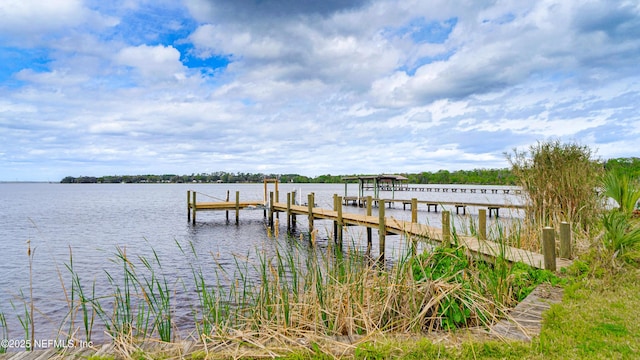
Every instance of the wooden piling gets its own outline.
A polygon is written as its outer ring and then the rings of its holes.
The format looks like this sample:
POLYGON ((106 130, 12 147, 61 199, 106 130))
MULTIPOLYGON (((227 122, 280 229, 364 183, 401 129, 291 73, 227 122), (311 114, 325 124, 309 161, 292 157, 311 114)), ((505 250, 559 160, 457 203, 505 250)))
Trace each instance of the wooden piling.
POLYGON ((478 222, 478 239, 481 240, 486 240, 487 238, 487 233, 486 222, 487 218, 486 209, 479 209, 478 222))
POLYGON ((451 237, 450 216, 450 212, 446 210, 442 212, 442 241, 443 245, 448 246, 450 245, 451 241, 451 237))
POLYGON ((570 259, 572 255, 572 244, 571 227, 568 222, 561 222, 560 227, 560 258, 570 259))
POLYGON ((379 214, 379 235, 378 233, 379 239, 379 260, 384 262, 385 254, 385 239, 386 235, 385 212, 385 200, 380 198, 378 210, 379 214))
POLYGON ((308 222, 309 232, 312 233, 314 229, 314 218, 313 214, 314 198, 314 193, 309 193, 308 196, 308 222))
POLYGON ((192 193, 192 224, 195 225, 196 221, 196 214, 197 210, 196 201, 196 193, 194 190, 192 193))
POLYGON ((274 206, 273 208, 274 200, 274 192, 270 191, 272 192, 269 192, 269 206, 268 215, 269 213, 268 221, 268 225, 273 229, 274 224, 273 221, 274 206))
POLYGON ((239 223, 239 207, 240 209, 239 202, 240 202, 239 199, 240 198, 239 191, 236 191, 235 202, 235 221, 237 226, 239 223))
MULTIPOLYGON (((411 222, 413 223, 418 223, 417 208, 418 205, 417 198, 412 198, 411 201, 411 222)), ((417 241, 413 239, 411 239, 411 254, 415 256, 417 251, 417 241)), ((411 238, 410 236, 407 237, 411 238)))
MULTIPOLYGON (((292 228, 295 228, 296 226, 296 214, 292 213, 291 214, 291 224, 292 228)), ((292 205, 296 205, 296 192, 294 189, 291 194, 291 203, 292 205)))
POLYGON ((418 203, 417 202, 417 198, 412 198, 411 201, 411 213, 412 211, 411 217, 411 221, 412 223, 416 223, 418 222, 417 211, 417 207, 418 203))
POLYGON ((290 231, 291 227, 291 198, 292 194, 291 193, 287 193, 287 207, 286 211, 287 221, 287 231, 290 231))
MULTIPOLYGON (((334 242, 337 243, 338 233, 338 223, 337 218, 336 216, 336 220, 333 221, 333 234, 334 242)), ((338 205, 336 204, 337 198, 337 194, 334 194, 332 200, 333 198, 333 211, 337 212, 338 205)))
POLYGON ((334 223, 334 238, 339 247, 342 248, 343 236, 343 230, 342 207, 342 199, 343 198, 334 193, 334 209, 337 213, 337 217, 334 223))
MULTIPOLYGON (((227 190, 226 195, 226 202, 229 202, 229 198, 230 192, 231 191, 227 190)), ((227 210, 225 210, 225 216, 227 222, 229 219, 229 211, 227 210)))
MULTIPOLYGON (((279 195, 278 184, 276 181, 275 186, 275 198, 274 200, 276 203, 279 202, 279 195)), ((275 214, 276 218, 279 219, 279 212, 276 211, 275 214)))
POLYGON ((189 223, 191 219, 191 202, 190 204, 191 198, 191 192, 189 189, 187 192, 187 219, 189 223))
MULTIPOLYGON (((367 252, 369 255, 372 245, 372 228, 368 227, 367 228, 367 252)), ((372 198, 371 196, 367 196, 366 201, 366 215, 368 216, 372 216, 372 198)))
POLYGON ((544 269, 552 271, 556 271, 555 240, 555 229, 551 227, 545 227, 543 230, 543 241, 542 248, 544 259, 544 269))

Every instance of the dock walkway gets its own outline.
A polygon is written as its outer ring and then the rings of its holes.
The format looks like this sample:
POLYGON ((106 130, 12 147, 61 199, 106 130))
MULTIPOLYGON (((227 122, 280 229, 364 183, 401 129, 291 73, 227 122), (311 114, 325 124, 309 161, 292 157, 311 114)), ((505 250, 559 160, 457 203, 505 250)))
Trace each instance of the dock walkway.
MULTIPOLYGON (((360 226, 377 229, 381 231, 384 227, 384 234, 393 234, 432 240, 440 243, 452 241, 446 238, 446 232, 441 229, 418 223, 391 218, 359 214, 343 213, 336 210, 282 203, 273 203, 272 208, 274 212, 283 212, 292 215, 303 215, 317 219, 334 221, 349 226, 360 226)), ((458 242, 473 254, 488 258, 494 258, 501 255, 511 262, 522 262, 535 268, 544 269, 545 265, 544 255, 542 254, 500 244, 496 242, 487 240, 481 240, 475 237, 457 235, 458 242)), ((567 267, 573 262, 569 259, 555 258, 556 268, 567 267)))
MULTIPOLYGON (((458 201, 444 201, 422 200, 416 200, 416 204, 423 204, 427 206, 427 210, 429 213, 433 207, 435 212, 438 212, 438 206, 444 207, 446 205, 455 207, 457 215, 459 214, 461 209, 463 214, 466 214, 466 207, 483 207, 489 210, 488 214, 490 218, 492 215, 499 216, 499 211, 501 208, 516 209, 525 209, 524 205, 510 204, 485 203, 458 201)), ((412 204, 413 199, 408 199, 370 198, 374 206, 377 206, 382 199, 391 208, 394 203, 402 203, 404 211, 406 210, 406 206, 412 204)), ((348 196, 344 196, 343 201, 345 206, 350 204, 354 206, 365 207, 369 197, 348 196)))
MULTIPOLYGON (((343 205, 349 201, 335 194, 333 210, 316 207, 314 193, 309 193, 306 205, 295 204, 295 193, 286 193, 286 203, 280 202, 276 184, 276 191, 267 194, 267 182, 265 179, 265 198, 261 201, 240 201, 239 191, 235 195, 235 201, 230 201, 227 193, 227 200, 218 202, 196 202, 196 191, 187 191, 187 219, 195 225, 197 212, 205 210, 219 210, 226 211, 228 221, 229 211, 235 211, 237 225, 239 221, 239 210, 244 209, 262 209, 271 227, 277 226, 273 218, 274 214, 285 213, 287 218, 287 230, 295 226, 297 215, 307 216, 309 233, 313 234, 314 220, 328 220, 334 223, 334 240, 341 245, 343 226, 361 226, 367 228, 367 243, 371 244, 372 230, 377 228, 380 253, 378 259, 384 260, 386 234, 402 235, 415 242, 420 238, 441 243, 450 243, 455 240, 473 254, 488 259, 492 259, 501 256, 511 262, 522 262, 536 268, 556 270, 570 265, 572 261, 565 258, 558 258, 555 253, 555 246, 546 246, 546 253, 542 254, 504 245, 493 241, 486 241, 486 212, 489 211, 489 218, 494 210, 497 217, 499 207, 522 208, 517 205, 446 202, 430 202, 415 200, 376 199, 378 206, 377 217, 372 214, 374 199, 370 196, 365 197, 366 214, 343 213, 343 205), (459 235, 453 238, 451 232, 449 211, 442 211, 442 230, 417 222, 417 209, 419 203, 427 204, 429 212, 432 205, 437 212, 437 205, 451 204, 456 207, 456 213, 461 207, 465 212, 467 206, 486 207, 479 210, 478 221, 478 237, 459 235), (410 203, 412 213, 410 222, 384 216, 386 201, 402 202, 404 207, 410 203)), ((561 236, 560 243, 561 254, 566 254, 563 249, 569 249, 570 257, 570 233, 568 239, 561 236)), ((543 243, 555 244, 553 229, 544 229, 547 239, 543 239, 543 243)), ((561 235, 569 232, 560 231, 561 235)))

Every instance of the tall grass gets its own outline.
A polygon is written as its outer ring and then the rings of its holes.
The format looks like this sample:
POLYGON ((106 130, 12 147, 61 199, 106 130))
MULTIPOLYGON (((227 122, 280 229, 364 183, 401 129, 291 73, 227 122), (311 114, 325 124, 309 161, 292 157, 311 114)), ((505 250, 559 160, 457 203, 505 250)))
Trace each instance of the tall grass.
POLYGON ((602 205, 602 198, 597 192, 603 172, 603 168, 601 164, 593 159, 593 153, 588 147, 573 143, 564 144, 557 140, 552 141, 540 142, 530 147, 529 152, 514 150, 514 154, 505 154, 519 183, 525 191, 527 204, 528 227, 536 231, 545 226, 556 226, 563 220, 574 224, 574 229, 588 234, 592 225, 598 222, 602 205))
MULTIPOLYGON (((1 310, 0 313, 0 329, 1 327, 0 336, 1 334, 0 340, 7 340, 9 339, 8 328, 5 315, 1 310)), ((7 347, 4 342, 2 342, 2 346, 0 346, 0 354, 4 353, 7 351, 7 347)))
MULTIPOLYGON (((221 266, 214 255, 202 257, 191 244, 186 247, 175 242, 184 256, 190 258, 192 282, 168 282, 159 254, 151 248, 149 257, 128 255, 125 249, 117 248, 113 260, 118 270, 104 272, 111 290, 105 295, 96 295, 95 280, 87 288, 75 266, 71 249, 66 267, 71 276, 69 286, 68 313, 60 327, 68 330, 68 337, 75 339, 80 331, 89 342, 96 327, 104 328, 115 343, 136 343, 152 337, 169 343, 181 337, 174 319, 175 293, 186 290, 194 295, 192 336, 215 349, 232 344, 250 343, 258 347, 274 342, 286 346, 298 346, 295 339, 309 339, 316 344, 321 339, 341 337, 355 338, 381 333, 415 333, 468 326, 486 326, 505 313, 503 307, 513 304, 518 289, 514 289, 517 279, 512 266, 502 259, 490 264, 470 256, 464 248, 428 248, 427 252, 415 256, 410 248, 403 251, 392 264, 382 264, 350 247, 329 246, 323 249, 288 237, 269 238, 263 245, 242 255, 235 255, 231 266, 221 266)), ((30 319, 26 300, 22 319, 30 319)), ((455 244, 459 235, 454 227, 452 233, 455 244)), ((25 321, 23 327, 28 330, 31 325, 25 321)))
MULTIPOLYGON (((79 273, 76 272, 73 265, 73 255, 71 247, 69 249, 69 263, 64 265, 71 275, 71 282, 70 297, 67 301, 69 310, 63 322, 68 320, 69 330, 67 336, 68 340, 76 334, 75 322, 78 312, 80 312, 86 342, 92 341, 92 334, 96 316, 96 310, 94 307, 94 302, 96 298, 95 279, 93 282, 90 294, 86 294, 81 281, 79 273)), ((67 292, 63 281, 63 289, 66 295, 67 292)))
MULTIPOLYGON (((19 290, 21 302, 22 302, 22 315, 16 315, 24 333, 25 347, 27 351, 33 350, 33 342, 35 339, 35 326, 34 319, 35 307, 33 295, 33 259, 35 255, 35 248, 32 249, 30 240, 27 240, 27 249, 28 265, 29 267, 28 274, 29 294, 28 301, 22 289, 19 290)), ((11 300, 11 304, 14 310, 18 310, 16 306, 11 300)), ((4 325, 6 329, 6 322, 3 315, 4 325)))

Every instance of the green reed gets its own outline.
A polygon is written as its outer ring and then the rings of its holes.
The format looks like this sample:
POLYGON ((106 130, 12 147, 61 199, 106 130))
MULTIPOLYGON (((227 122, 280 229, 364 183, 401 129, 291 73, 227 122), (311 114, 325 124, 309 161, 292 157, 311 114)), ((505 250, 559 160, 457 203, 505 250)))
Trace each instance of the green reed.
POLYGON ((162 267, 156 251, 152 249, 154 263, 152 263, 144 257, 140 256, 139 259, 150 274, 149 276, 143 275, 142 282, 137 278, 136 279, 144 294, 144 298, 154 320, 153 327, 160 337, 161 341, 168 342, 172 340, 172 325, 171 292, 166 278, 162 271, 162 267), (157 265, 162 275, 158 275, 155 266, 157 265))
MULTIPOLYGON (((356 250, 356 238, 344 250, 329 239, 327 248, 323 249, 286 237, 269 238, 259 247, 242 255, 234 255, 231 267, 222 266, 214 255, 202 257, 191 244, 186 249, 176 241, 176 245, 191 264, 192 290, 196 296, 193 312, 194 332, 198 339, 206 341, 235 339, 235 334, 293 337, 309 334, 314 336, 365 335, 380 332, 421 332, 437 329, 488 324, 501 313, 504 305, 513 303, 513 296, 528 285, 524 282, 528 270, 512 266, 505 259, 507 233, 498 225, 490 236, 501 245, 495 260, 489 263, 469 255, 465 249, 454 246, 445 251, 436 248, 415 256, 410 249, 396 256, 392 265, 378 262, 356 250), (441 269, 441 275, 435 276, 434 269, 441 269)), ((176 339, 173 309, 177 287, 185 285, 178 280, 172 284, 164 274, 161 257, 151 248, 151 256, 129 257, 124 249, 117 248, 113 261, 119 270, 105 273, 111 289, 108 295, 96 296, 95 279, 88 289, 75 267, 71 250, 66 268, 71 273, 69 311, 60 329, 68 326, 70 336, 75 336, 78 321, 88 342, 96 322, 101 322, 114 341, 138 341, 155 336, 167 343, 176 339)), ((26 338, 33 327, 29 303, 21 292, 24 306, 24 315, 19 316, 26 338)), ((453 225, 452 234, 453 244, 459 244, 459 233, 453 225)), ((411 244, 419 240, 406 238, 411 244)))
MULTIPOLYGON (((8 328, 5 315, 1 310, 0 312, 0 328, 2 329, 0 333, 2 337, 1 336, 0 340, 7 340, 9 339, 8 328)), ((7 349, 7 346, 2 343, 3 344, 0 348, 0 354, 5 353, 6 353, 7 349)))
MULTIPOLYGON (((81 282, 79 274, 75 270, 73 264, 73 255, 71 247, 69 249, 69 263, 64 265, 71 274, 71 282, 70 301, 68 301, 69 310, 62 323, 69 319, 69 326, 68 337, 72 337, 75 332, 75 321, 77 312, 80 311, 85 334, 85 338, 87 342, 91 341, 92 334, 96 316, 96 309, 94 305, 96 295, 95 280, 93 281, 90 296, 87 296, 81 282)), ((63 289, 64 291, 64 282, 63 289)))
MULTIPOLYGON (((22 329, 24 333, 24 338, 26 346, 26 350, 28 351, 32 350, 31 345, 31 339, 34 339, 30 335, 30 330, 33 326, 33 312, 30 312, 28 303, 25 297, 22 289, 20 289, 20 297, 22 300, 22 315, 18 314, 17 317, 21 325, 22 329)), ((11 302, 13 309, 17 311, 17 308, 13 302, 11 302)))

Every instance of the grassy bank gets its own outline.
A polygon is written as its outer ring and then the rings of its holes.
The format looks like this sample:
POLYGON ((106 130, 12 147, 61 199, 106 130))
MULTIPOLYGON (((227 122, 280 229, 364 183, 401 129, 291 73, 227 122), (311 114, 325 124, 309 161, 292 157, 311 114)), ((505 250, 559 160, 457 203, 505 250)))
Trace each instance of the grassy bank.
MULTIPOLYGON (((353 354, 354 346, 345 342, 398 334, 419 335, 468 327, 486 327, 506 314, 506 309, 521 300, 538 282, 558 280, 549 273, 522 265, 512 265, 499 255, 490 263, 469 255, 465 249, 454 246, 434 247, 421 254, 403 253, 391 264, 383 264, 364 254, 351 251, 358 246, 320 248, 303 240, 284 235, 269 240, 248 254, 235 256, 235 265, 223 268, 211 254, 198 254, 193 247, 176 245, 192 265, 190 281, 175 281, 163 267, 162 261, 152 248, 149 255, 127 254, 125 249, 117 248, 113 258, 117 270, 103 273, 110 288, 108 295, 96 295, 96 281, 85 282, 74 266, 73 251, 59 275, 68 313, 59 326, 59 339, 77 342, 91 342, 97 329, 103 329, 113 342, 133 351, 146 342, 177 343, 184 340, 202 342, 206 357, 235 346, 263 349, 275 347, 272 354, 282 354, 310 348, 321 354, 334 354, 336 347, 342 346, 341 354, 353 354), (193 322, 188 336, 174 321, 175 309, 189 306, 193 322), (189 294, 196 301, 189 305, 176 303, 177 293, 189 294), (211 345, 217 352, 208 351, 211 345)), ((25 340, 34 339, 33 312, 41 311, 29 296, 23 295, 21 303, 16 302, 18 314, 0 313, 0 335, 7 336, 5 316, 17 316, 22 326, 25 340)), ((22 294, 28 294, 39 284, 31 284, 22 294)), ((503 234, 501 230, 490 234, 503 234)))
MULTIPOLYGON (((530 343, 480 339, 462 330, 452 334, 444 340, 435 341, 427 337, 421 338, 382 337, 359 345, 350 358, 357 359, 545 359, 635 359, 640 357, 640 324, 637 320, 640 316, 640 272, 635 268, 615 274, 607 274, 597 278, 589 277, 577 280, 565 288, 565 295, 562 303, 553 306, 544 316, 542 333, 530 343)), ((321 359, 329 357, 311 355, 297 354, 287 357, 291 359, 321 359)))
MULTIPOLYGON (((177 305, 172 296, 178 290, 169 286, 162 270, 162 262, 154 252, 152 257, 131 256, 118 249, 113 260, 120 264, 122 274, 107 274, 114 293, 106 298, 94 296, 93 283, 83 284, 74 268, 72 254, 66 266, 71 279, 67 284, 69 315, 60 328, 62 337, 72 333, 75 341, 89 340, 94 325, 100 321, 112 337, 118 358, 237 358, 280 357, 287 359, 326 359, 333 358, 376 359, 404 358, 533 359, 602 359, 639 357, 640 276, 637 264, 621 256, 614 227, 592 242, 592 250, 564 274, 561 281, 545 272, 539 272, 498 260, 488 263, 469 257, 457 247, 437 248, 416 256, 401 256, 393 266, 382 267, 361 254, 329 248, 322 251, 290 238, 273 238, 271 250, 257 250, 255 258, 237 257, 234 269, 224 269, 216 265, 215 260, 194 262, 212 265, 216 270, 208 271, 193 265, 193 294, 200 304, 193 308, 193 334, 186 339, 177 336, 172 314, 177 305), (520 300, 540 281, 564 284, 564 301, 545 313, 542 333, 529 343, 500 341, 466 330, 468 326, 482 329, 505 314, 505 308, 520 300), (179 351, 183 339, 197 343, 186 354, 179 351), (162 350, 148 350, 148 344, 163 344, 162 350)), ((26 299, 20 316, 25 338, 29 338, 31 305, 26 299)), ((198 257, 193 249, 183 248, 185 255, 198 257)), ((6 331, 5 314, 0 314, 0 326, 6 331)))
MULTIPOLYGON (((464 329, 426 334, 414 333, 387 333, 379 332, 352 338, 357 343, 350 345, 347 337, 308 337, 309 333, 290 334, 288 340, 278 335, 277 330, 262 334, 238 331, 228 335, 225 341, 202 342, 187 353, 181 352, 179 345, 161 350, 144 350, 130 343, 119 343, 120 352, 117 358, 148 359, 160 359, 259 358, 268 357, 294 360, 311 359, 561 359, 635 359, 640 357, 640 347, 637 340, 640 336, 640 325, 637 320, 640 314, 640 269, 628 268, 614 272, 599 270, 595 272, 581 264, 566 276, 572 281, 566 286, 563 302, 552 306, 544 315, 542 333, 530 342, 504 341, 479 336, 464 329), (268 341, 255 341, 259 337, 268 341)), ((116 359, 114 355, 90 357, 94 359, 116 359)))

